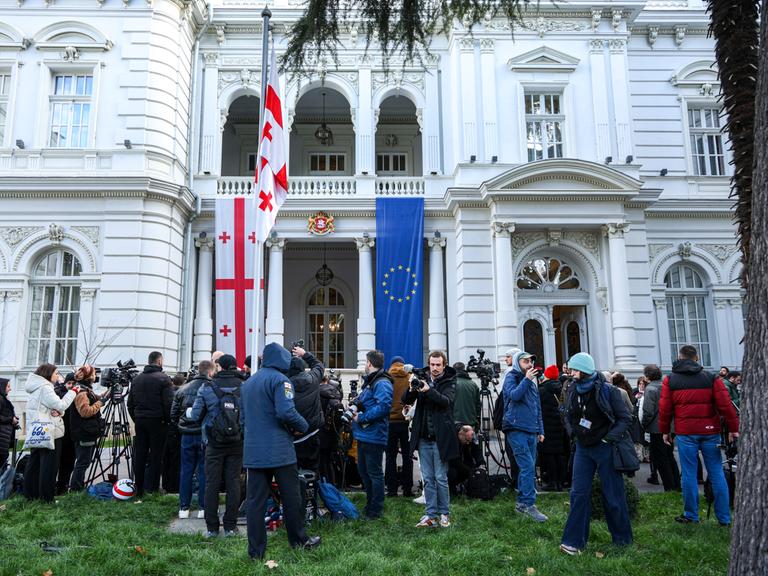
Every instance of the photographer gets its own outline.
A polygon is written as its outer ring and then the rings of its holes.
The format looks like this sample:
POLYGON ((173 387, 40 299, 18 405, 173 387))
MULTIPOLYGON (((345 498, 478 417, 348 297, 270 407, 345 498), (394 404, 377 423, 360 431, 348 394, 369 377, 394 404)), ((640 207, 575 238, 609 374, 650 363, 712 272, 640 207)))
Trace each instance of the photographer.
POLYGON ((481 403, 480 394, 480 390, 476 383, 471 379, 466 369, 465 363, 458 362, 453 365, 457 375, 455 400, 454 402, 453 417, 455 423, 465 423, 470 425, 477 431, 480 421, 481 403))
POLYGON ((366 353, 366 374, 360 394, 353 402, 357 409, 353 417, 354 422, 352 427, 353 437, 358 441, 358 451, 357 466, 366 491, 367 501, 364 513, 367 519, 377 519, 383 515, 385 492, 382 462, 387 443, 389 414, 392 406, 393 382, 391 377, 384 369, 384 356, 381 351, 373 350, 366 353))
POLYGON ((339 434, 342 424, 339 417, 343 411, 341 384, 339 380, 334 380, 332 375, 325 376, 319 387, 319 391, 324 419, 323 425, 318 433, 319 443, 319 475, 336 486, 336 473, 333 460, 339 444, 339 434))
POLYGON ((192 496, 193 476, 197 472, 199 488, 198 494, 199 518, 204 518, 205 486, 205 474, 204 447, 202 439, 202 428, 199 422, 186 417, 186 410, 193 407, 200 388, 211 384, 211 378, 214 372, 214 366, 212 362, 204 360, 199 363, 197 376, 179 389, 175 394, 171 410, 170 420, 172 426, 176 426, 181 436, 180 449, 181 460, 179 478, 179 518, 188 518, 192 496))
POLYGON ((324 376, 324 365, 302 347, 304 341, 298 341, 292 348, 292 356, 289 370, 287 375, 294 387, 294 402, 296 409, 307 422, 309 426, 306 432, 301 436, 294 440, 298 468, 312 471, 318 474, 319 458, 319 438, 318 433, 323 423, 323 415, 320 396, 320 385, 324 376))
POLYGON ((78 491, 83 490, 86 471, 92 459, 97 442, 102 433, 104 424, 100 411, 103 405, 103 398, 107 395, 99 397, 93 391, 96 373, 92 366, 85 364, 75 372, 75 381, 79 389, 73 403, 74 408, 69 414, 69 426, 71 437, 74 443, 76 458, 69 485, 70 491, 78 491))
POLYGON ((445 528, 451 526, 449 514, 450 497, 447 473, 449 460, 458 456, 458 446, 453 419, 453 406, 456 384, 456 370, 447 365, 447 357, 442 351, 432 351, 428 358, 428 367, 414 372, 411 379, 411 386, 403 396, 402 400, 405 405, 416 405, 411 434, 410 453, 418 449, 426 503, 425 515, 418 521, 417 527, 434 527, 438 525, 445 528))
POLYGON ((517 351, 512 358, 511 370, 506 373, 503 386, 504 414, 502 429, 505 433, 508 451, 512 453, 519 468, 517 502, 515 510, 541 523, 549 519, 542 513, 536 508, 535 472, 537 449, 537 442, 544 442, 544 432, 538 386, 538 372, 534 367, 535 356, 523 351, 517 351))
POLYGON ((485 466, 481 447, 475 434, 474 428, 470 425, 460 423, 456 425, 456 429, 459 451, 458 457, 450 460, 449 464, 448 477, 450 492, 451 495, 456 495, 460 493, 467 493, 467 481, 473 476, 475 469, 485 466))
POLYGON ((127 409, 135 425, 135 463, 134 470, 136 495, 138 499, 146 492, 154 492, 159 489, 162 460, 167 434, 167 423, 170 417, 170 410, 173 398, 173 389, 170 377, 163 372, 163 355, 158 351, 154 351, 149 354, 148 363, 140 374, 133 379, 130 393, 127 398, 127 409))
POLYGON ((11 388, 9 379, 4 378, 0 378, 0 472, 4 469, 9 456, 9 452, 15 441, 15 431, 19 425, 19 421, 15 414, 14 406, 8 398, 11 388))

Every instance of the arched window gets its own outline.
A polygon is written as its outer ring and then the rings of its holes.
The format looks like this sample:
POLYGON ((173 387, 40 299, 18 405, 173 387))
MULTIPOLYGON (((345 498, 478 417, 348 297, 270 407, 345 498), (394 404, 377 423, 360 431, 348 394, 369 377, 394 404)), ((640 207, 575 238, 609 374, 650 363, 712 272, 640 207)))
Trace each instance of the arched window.
POLYGON ((691 266, 687 264, 677 264, 667 272, 664 279, 666 287, 666 301, 671 358, 676 358, 680 347, 687 344, 695 346, 699 352, 700 361, 705 366, 711 366, 710 340, 708 327, 706 302, 709 294, 700 274, 691 266))
POLYGON ((345 304, 343 295, 334 287, 321 287, 315 289, 310 295, 308 302, 308 342, 307 350, 316 357, 328 368, 344 368, 345 340, 345 304))
POLYGON ((531 260, 524 265, 517 279, 517 288, 525 290, 539 290, 545 292, 553 292, 557 290, 580 289, 580 281, 574 270, 567 264, 556 258, 544 257, 538 257, 531 260))
POLYGON ((526 351, 536 356, 536 363, 542 363, 546 362, 544 355, 544 337, 542 324, 538 320, 530 319, 523 324, 524 346, 526 351))
POLYGON ((75 361, 79 323, 80 299, 80 283, 79 279, 82 269, 80 262, 74 254, 65 250, 56 250, 43 256, 35 263, 31 283, 32 292, 27 357, 27 365, 34 366, 47 361, 59 365, 73 365, 75 361))

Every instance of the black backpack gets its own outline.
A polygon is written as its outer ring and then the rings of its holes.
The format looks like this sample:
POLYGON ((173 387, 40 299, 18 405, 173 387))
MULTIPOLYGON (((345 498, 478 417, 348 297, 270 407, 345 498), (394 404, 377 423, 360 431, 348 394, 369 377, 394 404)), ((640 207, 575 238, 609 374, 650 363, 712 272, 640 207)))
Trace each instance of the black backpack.
POLYGON ((217 444, 222 445, 236 444, 242 442, 242 436, 240 420, 240 389, 238 388, 231 392, 226 392, 217 385, 211 385, 212 389, 219 401, 219 412, 213 420, 209 428, 208 437, 217 444))
POLYGON ((331 431, 336 429, 336 421, 339 408, 343 408, 342 397, 342 393, 335 385, 328 383, 322 383, 320 386, 320 396, 324 422, 322 427, 324 430, 331 431))
POLYGON ((467 497, 482 500, 491 500, 496 494, 496 492, 492 486, 488 473, 484 468, 476 468, 473 472, 468 481, 467 490, 467 497))
POLYGON ((503 392, 500 390, 496 399, 493 407, 492 420, 494 429, 498 431, 502 430, 503 421, 505 409, 505 405, 503 397, 503 392))

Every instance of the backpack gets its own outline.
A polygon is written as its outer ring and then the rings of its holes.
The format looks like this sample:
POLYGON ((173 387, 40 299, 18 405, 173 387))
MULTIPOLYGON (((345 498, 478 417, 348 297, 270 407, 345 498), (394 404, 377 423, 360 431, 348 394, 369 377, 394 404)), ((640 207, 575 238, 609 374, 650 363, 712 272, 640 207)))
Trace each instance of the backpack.
POLYGON ((320 384, 320 396, 324 422, 322 428, 327 431, 334 431, 337 427, 337 422, 338 408, 343 407, 342 398, 342 394, 338 387, 330 383, 320 384))
POLYGON ((349 519, 355 520, 359 518, 359 513, 354 505, 337 487, 323 478, 318 482, 318 490, 321 497, 326 506, 335 518, 342 516, 349 519))
POLYGON ((493 408, 492 418, 493 426, 495 430, 501 431, 503 425, 503 421, 505 409, 505 406, 503 396, 503 391, 499 391, 498 395, 495 401, 493 408))
POLYGON ((483 500, 492 500, 497 493, 492 488, 489 475, 484 468, 476 468, 473 472, 468 481, 467 490, 467 497, 483 500))
POLYGON ((222 445, 228 445, 242 442, 242 436, 240 420, 240 390, 238 388, 231 392, 226 392, 217 385, 212 385, 212 389, 219 401, 219 411, 213 420, 208 430, 208 437, 217 444, 222 445))

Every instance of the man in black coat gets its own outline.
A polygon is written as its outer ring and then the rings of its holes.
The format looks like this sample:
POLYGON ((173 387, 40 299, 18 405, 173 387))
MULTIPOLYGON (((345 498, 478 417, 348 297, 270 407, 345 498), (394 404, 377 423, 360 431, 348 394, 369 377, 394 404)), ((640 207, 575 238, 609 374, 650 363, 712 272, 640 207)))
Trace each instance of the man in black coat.
POLYGON ((159 490, 163 456, 167 434, 167 424, 170 420, 170 413, 174 392, 170 377, 162 371, 163 357, 161 352, 154 351, 149 354, 148 363, 142 372, 133 379, 127 401, 127 409, 135 425, 134 464, 135 487, 137 497, 141 497, 144 492, 154 492, 159 490))
POLYGON ((15 430, 18 425, 18 419, 15 414, 14 406, 8 398, 8 394, 10 390, 10 381, 5 378, 0 378, 0 472, 3 469, 8 459, 10 449, 15 441, 15 430))
POLYGON ((412 375, 411 386, 404 394, 402 400, 404 404, 411 405, 416 401, 416 408, 412 426, 410 452, 418 450, 422 476, 424 480, 424 493, 426 501, 426 511, 416 527, 450 526, 449 510, 450 498, 447 474, 449 461, 458 456, 458 446, 453 419, 453 406, 456 384, 456 370, 447 365, 447 357, 442 351, 432 351, 428 358, 428 379, 421 380, 412 375))
POLYGON ((567 462, 565 458, 565 439, 566 435, 560 408, 560 396, 562 388, 558 370, 556 365, 550 365, 544 371, 545 380, 539 384, 539 392, 544 430, 544 441, 538 445, 538 450, 543 479, 545 483, 542 489, 546 491, 561 491, 567 475, 567 462))
POLYGON ((323 380, 325 369, 321 362, 302 348, 297 346, 293 348, 290 367, 287 375, 293 385, 294 391, 294 403, 297 411, 307 422, 309 426, 306 433, 294 440, 298 468, 318 473, 319 463, 319 431, 324 422, 320 394, 320 385, 323 380))
POLYGON ((459 454, 457 458, 450 460, 449 465, 448 477, 450 490, 450 495, 456 495, 462 492, 466 492, 466 481, 470 479, 477 468, 485 466, 482 452, 482 448, 474 432, 474 428, 470 425, 460 423, 456 425, 459 454), (463 486, 463 490, 459 489, 463 486))

